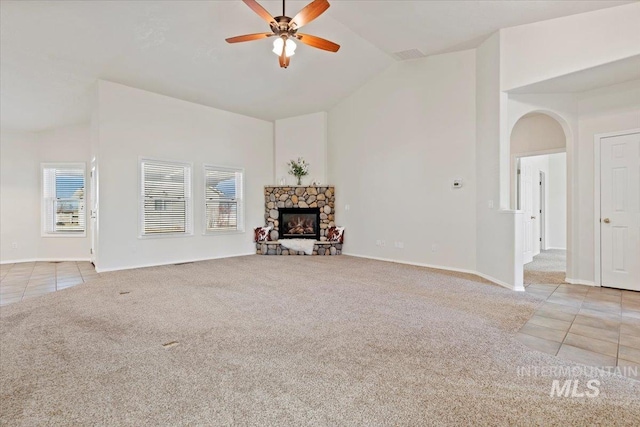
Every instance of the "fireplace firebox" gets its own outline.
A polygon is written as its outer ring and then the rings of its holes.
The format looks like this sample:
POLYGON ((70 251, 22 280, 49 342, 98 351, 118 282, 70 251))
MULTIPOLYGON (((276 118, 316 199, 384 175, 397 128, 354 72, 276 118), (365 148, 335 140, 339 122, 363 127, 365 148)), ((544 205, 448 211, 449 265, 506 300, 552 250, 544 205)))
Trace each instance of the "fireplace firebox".
POLYGON ((320 208, 279 208, 279 238, 284 239, 298 238, 319 240, 320 230, 319 224, 320 222, 320 208))

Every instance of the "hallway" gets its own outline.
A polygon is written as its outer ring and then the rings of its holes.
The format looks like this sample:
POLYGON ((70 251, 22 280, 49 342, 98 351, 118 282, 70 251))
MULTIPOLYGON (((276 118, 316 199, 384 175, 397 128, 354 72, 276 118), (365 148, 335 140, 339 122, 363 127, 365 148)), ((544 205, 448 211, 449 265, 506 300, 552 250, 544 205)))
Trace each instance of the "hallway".
POLYGON ((636 292, 609 288, 569 284, 564 282, 566 259, 566 251, 557 250, 541 251, 534 261, 525 266, 524 278, 526 292, 541 299, 542 303, 530 320, 521 329, 516 336, 518 340, 534 349, 586 365, 602 367, 635 367, 637 372, 633 376, 633 370, 624 372, 639 380, 640 366, 640 293, 636 292))

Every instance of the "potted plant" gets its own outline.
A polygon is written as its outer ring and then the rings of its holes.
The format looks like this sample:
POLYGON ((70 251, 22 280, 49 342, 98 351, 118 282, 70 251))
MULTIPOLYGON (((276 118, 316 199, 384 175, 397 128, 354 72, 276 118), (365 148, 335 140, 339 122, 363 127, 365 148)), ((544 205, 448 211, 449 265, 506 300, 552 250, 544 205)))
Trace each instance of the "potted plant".
POLYGON ((289 170, 288 174, 294 175, 297 179, 297 185, 301 185, 301 177, 308 175, 309 171, 308 172, 309 164, 301 156, 296 160, 292 160, 288 162, 289 170))

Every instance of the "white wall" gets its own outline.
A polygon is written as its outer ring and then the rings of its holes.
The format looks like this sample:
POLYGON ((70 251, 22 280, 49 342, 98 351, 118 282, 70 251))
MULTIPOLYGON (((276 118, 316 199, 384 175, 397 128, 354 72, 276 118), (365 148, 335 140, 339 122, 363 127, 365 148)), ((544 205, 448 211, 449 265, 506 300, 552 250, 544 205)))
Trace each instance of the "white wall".
MULTIPOLYGON (((493 280, 516 289, 523 289, 522 244, 522 214, 514 211, 501 210, 502 164, 505 150, 508 164, 509 149, 501 146, 501 141, 505 132, 503 122, 505 113, 504 96, 500 91, 500 40, 499 33, 495 33, 476 50, 476 65, 477 69, 476 82, 476 133, 477 137, 476 150, 476 177, 477 185, 476 208, 476 256, 477 272, 493 280)), ((507 168, 506 185, 508 186, 509 177, 507 168)))
POLYGON ((302 178, 303 185, 316 181, 325 184, 332 184, 327 181, 327 112, 321 112, 279 120, 275 121, 275 177, 273 184, 278 185, 283 177, 287 184, 294 185, 297 181, 293 175, 289 175, 287 164, 290 160, 302 157, 310 164, 308 175, 302 178))
POLYGON ((395 64, 330 110, 328 156, 329 179, 336 187, 336 217, 338 224, 346 227, 345 253, 475 271, 475 51, 465 51, 395 64), (464 186, 459 189, 452 189, 453 178, 463 178, 464 186), (385 240, 385 247, 376 246, 376 240, 385 240), (394 247, 394 242, 403 242, 404 249, 394 247))
POLYGON ((548 155, 548 169, 546 187, 547 204, 546 205, 546 243, 547 249, 566 249, 566 236, 567 214, 566 210, 567 202, 567 191, 566 184, 567 180, 566 153, 558 153, 556 154, 548 155))
POLYGON ((31 260, 37 258, 38 240, 40 236, 40 210, 39 161, 37 153, 37 139, 34 133, 11 132, 3 130, 0 133, 0 224, 0 261, 5 262, 21 260, 31 260), (15 243, 17 248, 11 247, 15 243))
POLYGON ((533 23, 501 30, 501 65, 502 69, 501 84, 502 90, 508 90, 633 56, 640 54, 640 3, 631 4, 533 23))
POLYGON ((590 283, 595 281, 595 249, 594 228, 596 217, 594 210, 594 137, 598 134, 640 128, 640 79, 579 94, 579 118, 578 143, 580 147, 579 156, 579 167, 573 172, 580 184, 578 200, 580 214, 578 221, 579 232, 576 237, 576 243, 580 251, 580 258, 575 279, 590 283))
POLYGON ((86 166, 89 161, 89 125, 79 125, 66 127, 35 133, 0 131, 1 148, 0 209, 1 213, 0 222, 2 226, 0 230, 0 262, 10 262, 36 260, 82 260, 89 259, 89 237, 41 237, 41 163, 50 162, 83 162, 86 166))
POLYGON ((566 147, 566 138, 563 130, 559 123, 554 119, 544 114, 533 114, 520 118, 512 130, 510 141, 511 155, 519 155, 540 152, 546 152, 552 150, 564 150, 566 147))
POLYGON ((264 186, 273 181, 273 124, 268 122, 100 80, 98 91, 98 121, 99 204, 100 237, 97 258, 97 271, 129 268, 255 253, 252 228, 264 223, 264 186), (139 161, 140 156, 193 163, 194 234, 190 236, 138 239, 139 161), (204 189, 202 169, 204 163, 245 168, 245 233, 203 236, 204 209, 203 196, 204 189))

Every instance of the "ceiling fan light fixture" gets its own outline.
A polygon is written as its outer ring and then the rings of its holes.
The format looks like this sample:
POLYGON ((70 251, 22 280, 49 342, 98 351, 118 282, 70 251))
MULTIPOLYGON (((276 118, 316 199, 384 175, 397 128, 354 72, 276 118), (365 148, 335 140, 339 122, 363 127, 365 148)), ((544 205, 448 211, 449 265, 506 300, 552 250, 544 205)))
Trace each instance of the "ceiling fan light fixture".
POLYGON ((297 46, 294 41, 288 38, 283 37, 279 37, 274 40, 272 52, 279 56, 282 54, 282 50, 284 45, 285 53, 285 57, 289 57, 295 54, 295 49, 296 51, 297 46))
POLYGON ((278 57, 280 68, 287 68, 290 63, 290 57, 295 54, 296 47, 295 39, 306 45, 319 49, 331 52, 337 52, 341 46, 323 38, 297 32, 300 28, 314 20, 330 7, 328 0, 314 0, 306 6, 292 18, 285 15, 285 0, 282 1, 283 5, 282 16, 274 17, 255 0, 241 0, 270 25, 271 32, 247 34, 225 39, 229 43, 236 43, 257 40, 275 36, 276 38, 273 44, 273 51, 278 57))

